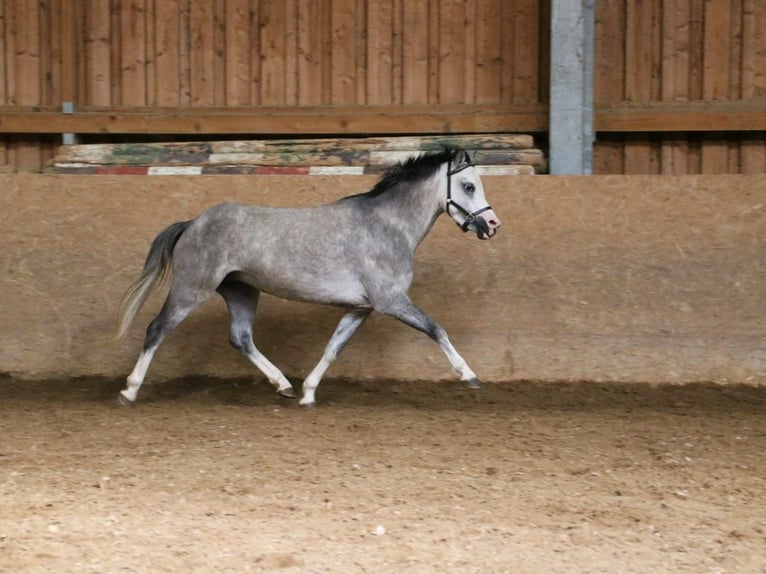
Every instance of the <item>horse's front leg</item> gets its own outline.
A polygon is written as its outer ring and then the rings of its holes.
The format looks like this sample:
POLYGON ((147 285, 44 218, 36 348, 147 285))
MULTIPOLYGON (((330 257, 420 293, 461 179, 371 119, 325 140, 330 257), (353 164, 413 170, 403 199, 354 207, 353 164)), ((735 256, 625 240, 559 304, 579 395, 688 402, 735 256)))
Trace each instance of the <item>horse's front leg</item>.
POLYGON ((341 319, 325 349, 321 359, 304 381, 303 386, 303 396, 299 402, 300 406, 309 407, 315 406, 315 392, 324 374, 352 336, 370 314, 373 309, 355 309, 346 313, 341 319))
POLYGON ((458 375, 464 386, 470 389, 477 389, 482 388, 483 384, 460 354, 456 350, 450 341, 446 332, 440 325, 431 319, 419 308, 412 302, 405 293, 388 300, 383 304, 375 307, 377 311, 393 317, 414 328, 426 334, 438 343, 440 347, 447 357, 453 369, 458 375))

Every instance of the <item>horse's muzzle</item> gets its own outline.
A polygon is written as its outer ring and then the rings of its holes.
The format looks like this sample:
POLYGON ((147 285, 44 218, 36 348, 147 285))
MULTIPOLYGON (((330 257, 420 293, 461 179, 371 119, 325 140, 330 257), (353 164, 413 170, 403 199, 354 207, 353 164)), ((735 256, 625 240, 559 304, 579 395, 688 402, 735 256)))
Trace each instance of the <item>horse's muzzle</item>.
POLYGON ((476 217, 474 224, 477 236, 479 239, 484 240, 494 237, 501 225, 501 221, 491 209, 476 217))

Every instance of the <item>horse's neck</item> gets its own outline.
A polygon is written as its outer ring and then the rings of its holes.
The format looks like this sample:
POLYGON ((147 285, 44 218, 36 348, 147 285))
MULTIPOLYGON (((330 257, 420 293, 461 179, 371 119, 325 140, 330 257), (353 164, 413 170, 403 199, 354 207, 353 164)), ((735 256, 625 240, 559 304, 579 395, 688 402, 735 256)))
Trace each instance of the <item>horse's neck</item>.
POLYGON ((381 197, 380 209, 384 211, 386 219, 406 236, 413 252, 429 232, 441 212, 441 208, 438 200, 440 173, 435 176, 411 186, 403 186, 398 189, 391 190, 381 197))

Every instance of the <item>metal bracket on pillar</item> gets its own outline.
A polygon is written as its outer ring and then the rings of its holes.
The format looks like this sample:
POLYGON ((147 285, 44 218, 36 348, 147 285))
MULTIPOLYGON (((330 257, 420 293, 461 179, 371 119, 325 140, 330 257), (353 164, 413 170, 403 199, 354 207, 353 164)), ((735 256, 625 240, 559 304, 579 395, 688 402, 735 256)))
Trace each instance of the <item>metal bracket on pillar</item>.
MULTIPOLYGON (((72 133, 63 133, 62 136, 62 143, 65 145, 73 145, 77 143, 77 138, 76 134, 72 133)), ((62 112, 65 114, 74 114, 75 111, 73 102, 62 102, 62 112)))
POLYGON ((551 55, 549 149, 551 174, 591 174, 594 136, 593 125, 593 72, 595 0, 553 0, 551 18, 551 55))

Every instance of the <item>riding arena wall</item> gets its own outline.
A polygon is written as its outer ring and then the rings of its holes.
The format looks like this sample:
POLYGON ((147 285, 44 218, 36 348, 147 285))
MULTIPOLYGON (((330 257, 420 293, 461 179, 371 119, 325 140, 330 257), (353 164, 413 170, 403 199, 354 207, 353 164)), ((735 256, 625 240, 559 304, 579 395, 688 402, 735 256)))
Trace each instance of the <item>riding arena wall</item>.
MULTIPOLYGON (((699 176, 484 177, 487 196, 504 224, 497 236, 486 242, 464 233, 443 216, 419 249, 412 299, 446 328, 453 342, 482 379, 496 383, 517 380, 564 381, 766 383, 766 179, 757 175, 699 176)), ((123 341, 113 342, 119 300, 125 288, 138 276, 151 239, 170 222, 191 218, 213 204, 229 200, 278 206, 318 204, 371 188, 375 176, 271 175, 243 176, 98 176, 0 174, 2 280, 0 336, 0 372, 27 379, 92 376, 124 377, 131 369, 140 348, 145 326, 162 303, 164 290, 152 297, 123 341)), ((355 380, 454 380, 447 361, 433 341, 389 318, 374 315, 349 345, 327 376, 355 380)), ((149 371, 148 383, 190 376, 262 378, 248 362, 229 347, 227 313, 217 296, 197 310, 165 341, 149 371)), ((255 344, 293 380, 301 380, 317 361, 342 312, 337 309, 264 297, 255 326, 255 344)), ((358 230, 348 229, 350 241, 358 230)))

